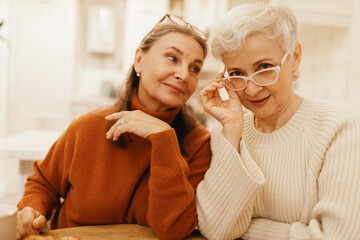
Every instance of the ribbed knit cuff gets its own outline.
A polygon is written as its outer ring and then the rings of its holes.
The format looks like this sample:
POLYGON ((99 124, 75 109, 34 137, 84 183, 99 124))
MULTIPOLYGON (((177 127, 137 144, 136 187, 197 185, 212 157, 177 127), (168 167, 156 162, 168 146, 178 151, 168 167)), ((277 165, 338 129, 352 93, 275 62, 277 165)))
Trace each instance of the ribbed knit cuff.
MULTIPOLYGON (((149 135, 148 138, 152 145, 152 159, 156 161, 158 163, 156 164, 167 165, 173 165, 173 159, 182 159, 182 156, 175 131, 173 128, 168 130, 149 135)), ((188 164, 185 161, 186 165, 188 164)))
POLYGON ((247 239, 256 240, 261 240, 265 239, 270 240, 289 240, 288 235, 290 227, 290 225, 285 223, 277 222, 265 219, 259 218, 257 219, 252 219, 251 223, 246 233, 242 238, 242 239, 247 240, 247 239))
POLYGON ((252 239, 252 240, 256 239, 260 240, 264 239, 271 240, 287 240, 291 239, 296 240, 306 240, 311 239, 309 228, 305 225, 299 222, 296 222, 291 224, 279 222, 274 221, 266 219, 259 218, 257 219, 253 219, 251 223, 249 228, 246 233, 242 238, 245 240, 248 239, 252 239))
POLYGON ((42 196, 39 196, 39 198, 32 196, 30 197, 26 196, 19 202, 17 206, 19 210, 20 210, 26 207, 30 207, 41 213, 43 215, 49 220, 51 216, 52 212, 52 208, 48 203, 47 201, 38 200, 42 198, 42 196))

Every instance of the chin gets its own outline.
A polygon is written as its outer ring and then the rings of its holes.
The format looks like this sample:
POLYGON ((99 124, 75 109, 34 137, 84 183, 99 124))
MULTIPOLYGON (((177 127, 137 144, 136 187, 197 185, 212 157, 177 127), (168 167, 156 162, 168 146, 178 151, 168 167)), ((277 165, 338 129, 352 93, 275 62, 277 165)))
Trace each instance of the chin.
POLYGON ((184 104, 177 104, 173 102, 163 102, 164 109, 165 107, 167 111, 168 110, 180 107, 184 104))
POLYGON ((181 106, 185 104, 187 102, 182 99, 174 98, 175 97, 170 97, 168 98, 162 100, 164 101, 161 101, 165 104, 163 105, 166 105, 172 108, 176 108, 181 106))

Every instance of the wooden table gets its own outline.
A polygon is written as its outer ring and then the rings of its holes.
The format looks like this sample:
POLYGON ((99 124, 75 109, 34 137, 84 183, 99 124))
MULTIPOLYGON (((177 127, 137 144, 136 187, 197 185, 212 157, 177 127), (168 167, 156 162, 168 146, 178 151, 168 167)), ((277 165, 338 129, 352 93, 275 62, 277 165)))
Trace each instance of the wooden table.
MULTIPOLYGON (((158 239, 158 237, 153 233, 149 227, 133 224, 119 224, 115 225, 108 225, 88 226, 68 228, 52 230, 47 231, 41 235, 48 236, 55 236, 59 237, 72 236, 80 237, 84 240, 109 240, 132 239, 136 239, 140 240, 151 239, 158 239)), ((201 240, 205 239, 196 229, 190 236, 184 239, 193 240, 201 240)))

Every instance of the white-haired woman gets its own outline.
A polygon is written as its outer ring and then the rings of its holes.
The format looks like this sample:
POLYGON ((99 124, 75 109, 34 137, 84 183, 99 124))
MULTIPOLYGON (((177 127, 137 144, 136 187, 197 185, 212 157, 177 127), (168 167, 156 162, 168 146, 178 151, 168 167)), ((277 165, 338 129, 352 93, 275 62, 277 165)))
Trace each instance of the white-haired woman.
POLYGON ((212 161, 203 181, 198 185, 196 198, 199 228, 203 235, 210 239, 286 239, 360 239, 360 117, 344 103, 332 103, 304 98, 296 94, 292 88, 293 80, 297 79, 301 56, 301 46, 298 40, 297 22, 291 9, 285 6, 241 5, 228 12, 215 28, 211 46, 213 55, 223 60, 228 75, 220 74, 204 88, 200 94, 205 111, 217 119, 222 126, 213 130, 211 135, 212 161), (230 99, 222 101, 217 90, 225 86, 230 99))

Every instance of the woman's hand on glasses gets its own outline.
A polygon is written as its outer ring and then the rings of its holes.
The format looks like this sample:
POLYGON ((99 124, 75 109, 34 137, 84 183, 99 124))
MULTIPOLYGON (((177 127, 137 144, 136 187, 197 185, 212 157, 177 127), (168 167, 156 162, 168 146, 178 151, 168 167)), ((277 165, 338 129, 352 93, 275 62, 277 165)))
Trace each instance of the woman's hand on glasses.
POLYGON ((223 101, 220 96, 218 89, 224 87, 222 81, 223 73, 220 73, 217 78, 211 81, 199 94, 204 108, 204 111, 208 113, 220 122, 223 126, 223 132, 224 137, 228 139, 236 149, 238 149, 240 140, 242 136, 243 126, 243 112, 241 103, 239 98, 236 92, 228 89, 227 90, 230 99, 223 101))

